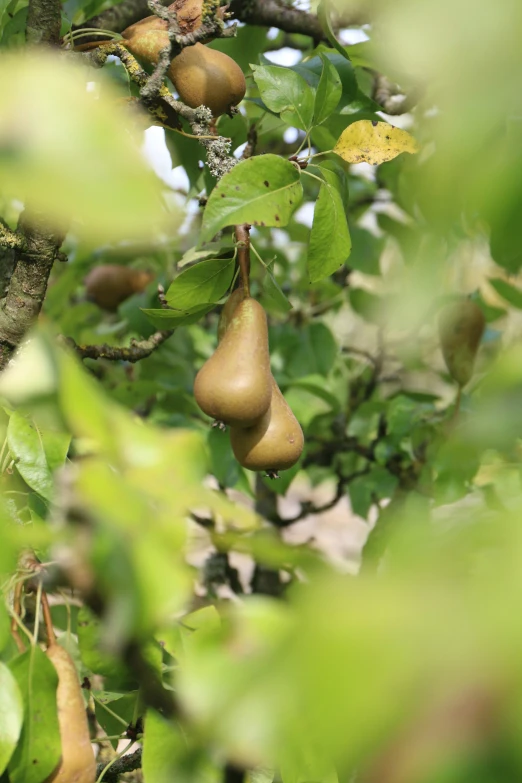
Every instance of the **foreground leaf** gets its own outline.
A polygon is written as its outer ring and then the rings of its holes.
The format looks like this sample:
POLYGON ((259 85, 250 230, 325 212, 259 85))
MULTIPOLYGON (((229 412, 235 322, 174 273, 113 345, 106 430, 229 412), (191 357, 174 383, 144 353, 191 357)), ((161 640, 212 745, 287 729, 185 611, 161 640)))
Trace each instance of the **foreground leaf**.
POLYGON ((265 154, 241 162, 222 178, 212 192, 204 212, 202 227, 202 241, 209 241, 218 231, 226 226, 244 223, 260 226, 285 226, 302 199, 303 193, 299 170, 291 163, 274 154, 265 154))
POLYGON ((10 668, 23 697, 24 707, 24 721, 20 740, 9 763, 9 778, 12 783, 41 783, 55 768, 59 761, 61 748, 56 705, 56 690, 58 678, 53 665, 39 647, 34 647, 11 661, 10 668))
POLYGON ((366 120, 360 120, 348 126, 342 134, 334 147, 334 151, 347 162, 354 163, 366 162, 375 165, 391 160, 404 152, 413 154, 419 151, 419 144, 410 134, 385 122, 381 122, 366 120))
POLYGON ((87 90, 94 77, 90 71, 61 55, 40 51, 36 53, 1 56, 0 105, 0 191, 3 196, 31 202, 33 209, 41 210, 51 224, 66 228, 73 220, 75 233, 91 243, 124 238, 152 239, 165 224, 166 215, 161 199, 161 185, 146 165, 140 150, 141 138, 133 137, 128 115, 121 105, 121 96, 100 72, 96 73, 97 91, 87 90))
POLYGON ((23 721, 23 703, 19 688, 16 681, 7 666, 0 661, 0 690, 2 701, 2 708, 0 712, 0 776, 4 772, 18 741, 23 721))

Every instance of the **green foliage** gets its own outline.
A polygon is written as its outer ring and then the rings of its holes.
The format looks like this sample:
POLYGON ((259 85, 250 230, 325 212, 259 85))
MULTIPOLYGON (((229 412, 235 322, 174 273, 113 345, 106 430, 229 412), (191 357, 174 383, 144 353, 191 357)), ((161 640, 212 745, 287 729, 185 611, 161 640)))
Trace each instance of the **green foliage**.
MULTIPOLYGON (((70 261, 53 265, 41 321, 0 379, 0 570, 3 599, 0 605, 0 774, 13 783, 43 783, 60 758, 55 671, 46 657, 40 589, 50 594, 53 623, 63 632, 100 734, 142 744, 145 783, 223 780, 223 768, 246 769, 249 783, 327 783, 392 780, 404 783, 492 783, 520 780, 521 636, 519 632, 522 390, 520 242, 519 2, 507 0, 480 10, 469 1, 316 2, 326 39, 315 48, 310 37, 246 24, 235 37, 210 44, 236 59, 247 75, 248 93, 238 115, 220 118, 208 134, 226 137, 238 162, 217 180, 213 142, 165 130, 171 164, 188 175, 178 192, 158 180, 142 158, 138 129, 154 120, 128 110, 129 76, 120 63, 84 70, 74 54, 24 54, 26 1, 0 0, 0 215, 13 230, 24 203, 67 234, 63 247, 70 261), (215 350, 219 310, 237 280, 241 245, 233 226, 250 224, 250 290, 268 312, 272 373, 305 432, 305 449, 298 463, 277 480, 245 470, 235 460, 227 433, 209 425, 192 398, 194 375, 215 350), (488 321, 471 382, 459 393, 446 372, 438 342, 437 315, 445 301, 472 295, 488 321), (84 278, 96 265, 116 263, 154 272, 154 281, 107 314, 86 298, 84 278), (175 331, 140 362, 79 359, 57 334, 83 345, 135 346, 158 329, 175 331), (345 46, 336 27, 337 12, 349 19, 368 14, 368 42, 345 46), (421 152, 380 163, 390 125, 408 129, 405 145, 421 152), (291 43, 301 55, 294 66, 275 65, 269 53, 291 43), (405 97, 413 110, 396 122, 405 97), (330 153, 344 134, 343 158, 330 153), (377 165, 351 165, 358 154, 377 165), (41 564, 27 566, 27 552, 34 552, 41 564)), ((111 0, 66 0, 63 29, 115 5, 111 0)), ((0 298, 0 338, 5 310, 0 298)))

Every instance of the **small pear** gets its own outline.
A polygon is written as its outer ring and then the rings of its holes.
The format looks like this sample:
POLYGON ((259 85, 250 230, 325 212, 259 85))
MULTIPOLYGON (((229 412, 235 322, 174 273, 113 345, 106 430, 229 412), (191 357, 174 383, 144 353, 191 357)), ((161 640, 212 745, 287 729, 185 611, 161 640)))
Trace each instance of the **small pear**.
POLYGON ((267 321, 265 311, 257 301, 249 297, 244 299, 236 308, 227 330, 213 355, 203 366, 196 376, 194 387, 194 396, 200 408, 209 416, 223 423, 246 427, 251 425, 268 410, 272 394, 267 321))
POLYGON ((242 285, 231 293, 222 309, 218 324, 218 344, 223 339, 224 335, 228 328, 232 319, 232 317, 237 307, 245 297, 245 293, 242 285))
POLYGON ((265 471, 270 473, 290 468, 296 463, 301 455, 304 445, 304 436, 300 426, 274 379, 272 377, 272 395, 270 408, 254 426, 246 429, 231 427, 230 432, 231 445, 236 458, 243 467, 255 471, 265 471))
POLYGON ((122 302, 133 294, 142 292, 154 277, 152 273, 127 267, 123 265, 109 264, 95 267, 91 270, 84 280, 87 297, 93 301, 101 308, 110 311, 115 311, 122 302))
POLYGON ((473 301, 468 299, 448 304, 442 310, 439 316, 439 335, 441 348, 446 365, 450 374, 460 387, 466 386, 473 374, 474 364, 479 345, 485 326, 485 319, 481 308, 473 301))
POLYGON ((55 771, 46 779, 45 783, 94 783, 96 776, 96 763, 91 744, 85 707, 75 665, 66 650, 54 642, 48 648, 46 652, 58 675, 57 700, 58 719, 61 741, 61 760, 55 771))
POLYGON ((193 46, 187 47, 173 60, 167 73, 178 93, 181 101, 192 108, 196 108, 203 104, 210 109, 215 117, 230 112, 231 108, 240 103, 246 93, 246 81, 242 70, 232 58, 221 52, 209 48, 198 42, 193 46))

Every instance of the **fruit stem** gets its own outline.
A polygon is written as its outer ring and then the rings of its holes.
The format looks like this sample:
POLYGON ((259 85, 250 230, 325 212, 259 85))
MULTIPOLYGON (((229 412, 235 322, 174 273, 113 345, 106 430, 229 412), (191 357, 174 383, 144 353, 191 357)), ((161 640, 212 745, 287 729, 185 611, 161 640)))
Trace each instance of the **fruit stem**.
POLYGON ((25 645, 20 636, 16 617, 20 619, 21 611, 21 603, 22 587, 23 583, 20 579, 16 584, 14 591, 13 606, 13 611, 14 615, 11 620, 11 634, 17 646, 19 653, 23 653, 26 649, 25 645))
POLYGON ((240 275, 246 298, 250 297, 250 283, 249 279, 250 275, 250 225, 247 223, 235 226, 235 233, 238 244, 238 260, 240 275))
POLYGON ((56 643, 56 637, 53 626, 50 609, 46 593, 42 589, 41 598, 41 603, 44 620, 47 634, 47 644, 48 648, 56 643))

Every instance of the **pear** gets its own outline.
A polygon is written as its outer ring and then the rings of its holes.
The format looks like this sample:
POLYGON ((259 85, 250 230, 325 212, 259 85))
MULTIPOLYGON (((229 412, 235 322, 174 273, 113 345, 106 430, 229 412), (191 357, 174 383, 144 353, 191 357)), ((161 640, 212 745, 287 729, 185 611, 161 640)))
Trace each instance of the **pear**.
POLYGON ((246 91, 246 81, 242 70, 233 59, 219 51, 210 49, 198 42, 193 46, 187 47, 173 60, 167 73, 178 93, 181 101, 192 108, 196 108, 203 104, 210 109, 215 117, 227 113, 243 99, 246 91))
POLYGON ((272 394, 270 408, 253 427, 245 429, 231 427, 230 432, 231 445, 236 458, 243 467, 255 471, 264 471, 272 473, 292 467, 298 460, 301 455, 304 444, 304 438, 302 430, 292 411, 283 396, 275 380, 272 377, 272 394))
POLYGON ((231 293, 222 309, 218 324, 218 344, 223 339, 224 335, 228 328, 232 319, 234 313, 241 301, 245 298, 245 293, 242 285, 231 293))
POLYGON ((441 348, 446 365, 450 374, 460 387, 466 386, 473 374, 474 364, 479 345, 485 326, 485 319, 481 308, 473 301, 467 299, 451 303, 444 307, 439 316, 439 335, 441 348))
POLYGON ((75 666, 67 651, 58 644, 54 643, 49 645, 46 654, 58 673, 57 701, 58 717, 62 754, 60 763, 54 772, 46 779, 45 783, 94 783, 96 776, 96 763, 91 744, 85 707, 75 666))
POLYGON ((152 273, 127 267, 122 265, 109 264, 98 266, 92 269, 84 280, 87 297, 93 301, 101 308, 110 311, 115 311, 122 302, 133 294, 142 292, 154 276, 152 273))
POLYGON ((200 408, 209 416, 223 423, 246 427, 254 424, 269 408, 272 393, 267 321, 265 311, 257 301, 249 297, 244 299, 236 308, 227 330, 213 355, 203 366, 196 376, 194 387, 194 396, 200 408))

